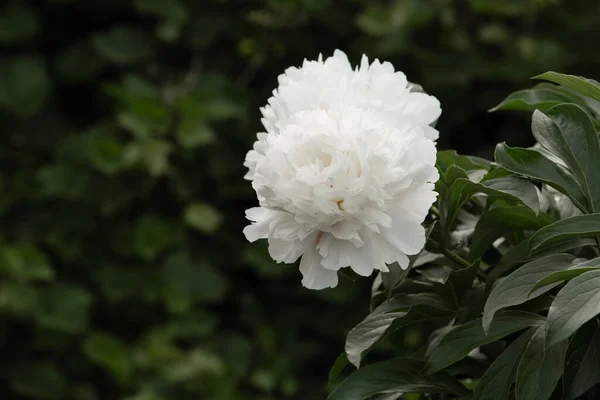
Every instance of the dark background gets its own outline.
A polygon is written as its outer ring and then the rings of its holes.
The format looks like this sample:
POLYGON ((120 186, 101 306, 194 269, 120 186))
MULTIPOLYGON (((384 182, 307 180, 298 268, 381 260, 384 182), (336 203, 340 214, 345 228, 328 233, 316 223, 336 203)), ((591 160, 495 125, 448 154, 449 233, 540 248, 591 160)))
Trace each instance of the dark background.
MULTIPOLYGON (((337 289, 315 292, 301 288, 297 266, 278 265, 269 259, 265 243, 248 244, 243 237, 244 210, 257 204, 249 183, 243 180, 243 159, 261 128, 258 107, 263 106, 285 68, 340 48, 356 63, 362 53, 391 62, 442 102, 439 148, 490 157, 496 141, 506 141, 512 145, 530 145, 528 115, 486 112, 512 91, 531 87, 530 77, 551 70, 599 79, 600 2, 593 0, 403 0, 381 1, 285 0, 260 1, 154 0, 1 0, 0 9, 0 395, 2 399, 144 400, 177 399, 239 400, 324 399, 329 368, 343 349, 344 334, 367 313, 370 281, 342 279, 337 289)), ((380 353, 397 351, 403 345, 393 338, 380 353)), ((423 333, 406 331, 405 340, 417 345, 423 333)))

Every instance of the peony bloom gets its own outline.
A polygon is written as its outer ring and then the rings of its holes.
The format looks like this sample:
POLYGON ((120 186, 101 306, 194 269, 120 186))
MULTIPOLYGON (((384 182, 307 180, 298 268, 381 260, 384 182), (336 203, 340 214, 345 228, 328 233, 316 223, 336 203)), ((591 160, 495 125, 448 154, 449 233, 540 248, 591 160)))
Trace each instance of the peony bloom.
POLYGON ((336 51, 334 56, 324 61, 305 61, 302 68, 289 68, 279 79, 279 87, 262 110, 266 132, 260 133, 253 149, 247 155, 245 165, 250 169, 245 178, 251 180, 261 206, 247 210, 246 216, 252 223, 243 230, 250 242, 263 238, 268 239, 270 256, 278 262, 292 263, 300 259, 303 286, 318 289, 337 286, 337 270, 348 266, 359 275, 368 276, 375 270, 388 271, 386 264, 397 262, 405 269, 408 265, 408 255, 419 254, 425 243, 424 229, 421 225, 437 195, 433 189, 438 176, 435 166, 437 131, 431 127, 441 113, 438 101, 432 96, 412 92, 404 74, 395 71, 391 64, 376 61, 370 64, 364 55, 360 68, 353 70, 344 53, 336 51))

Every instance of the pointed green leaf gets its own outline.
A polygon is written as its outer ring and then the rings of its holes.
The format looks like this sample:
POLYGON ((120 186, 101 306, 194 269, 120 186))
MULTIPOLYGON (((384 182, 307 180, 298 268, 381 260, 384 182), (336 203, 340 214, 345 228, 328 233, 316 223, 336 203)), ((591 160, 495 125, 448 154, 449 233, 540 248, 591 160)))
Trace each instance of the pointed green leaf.
POLYGON ((488 331, 496 312, 501 309, 520 304, 539 296, 556 286, 548 286, 531 294, 532 289, 538 281, 557 271, 561 271, 568 268, 576 257, 566 254, 558 254, 541 258, 528 263, 522 266, 504 279, 497 285, 492 290, 485 304, 482 320, 484 329, 488 331))
MULTIPOLYGON (((382 281, 383 287, 386 292, 388 297, 390 297, 395 286, 407 277, 410 271, 411 264, 408 268, 402 268, 398 263, 394 263, 387 266, 390 271, 382 273, 382 281)), ((408 258, 412 260, 410 264, 414 263, 413 259, 415 259, 419 256, 417 255, 408 258)))
POLYGON ((425 362, 407 358, 394 359, 366 366, 354 372, 328 396, 326 400, 364 400, 378 394, 389 394, 407 392, 444 393, 460 395, 468 393, 466 388, 450 375, 442 372, 430 375, 423 372, 426 366, 425 362))
POLYGON ((563 160, 585 193, 591 212, 600 212, 600 182, 597 178, 600 174, 600 144, 593 124, 589 117, 583 109, 574 104, 563 104, 553 107, 545 114, 540 111, 535 111, 532 118, 532 131, 534 136, 542 146, 563 160))
POLYGON ((551 285, 556 286, 553 284, 563 282, 574 278, 586 272, 594 270, 600 269, 600 258, 596 258, 582 263, 570 266, 567 270, 563 270, 555 272, 549 275, 542 279, 532 288, 532 292, 538 289, 546 286, 551 285))
POLYGON ((550 247, 556 246, 567 240, 575 239, 590 238, 600 234, 600 213, 595 214, 581 215, 568 218, 550 224, 538 230, 529 240, 529 246, 530 252, 538 252, 550 247))
POLYGON ((391 329, 398 329, 406 324, 422 320, 427 320, 433 318, 442 318, 450 315, 448 307, 439 296, 429 293, 418 293, 420 294, 398 295, 380 305, 368 316, 351 330, 348 334, 346 339, 345 350, 349 361, 357 367, 359 367, 363 354, 368 350, 391 329), (410 308, 417 305, 423 305, 431 307, 427 309, 421 308, 410 308), (394 324, 399 319, 398 323, 394 324))
POLYGON ((342 371, 349 365, 349 362, 345 352, 340 354, 334 363, 330 370, 328 378, 328 385, 334 385, 342 371))
POLYGON ((511 387, 516 377, 518 363, 527 344, 532 335, 531 330, 524 333, 507 347, 496 359, 480 379, 473 393, 473 400, 509 400, 511 387))
POLYGON ((496 316, 487 333, 484 331, 481 318, 477 319, 456 327, 442 339, 439 345, 432 353, 429 362, 430 370, 438 371, 464 358, 473 350, 485 344, 493 342, 510 334, 521 330, 531 326, 540 326, 545 322, 544 318, 532 313, 520 311, 512 311, 502 310, 496 314, 496 316))
POLYGON ((495 240, 513 231, 532 230, 537 230, 553 222, 553 218, 543 212, 537 215, 530 209, 522 206, 498 206, 488 210, 478 221, 475 228, 470 246, 469 260, 474 260, 479 258, 488 250, 495 240))
POLYGON ((512 93, 499 104, 489 111, 506 110, 525 110, 532 111, 538 109, 545 111, 558 104, 575 102, 579 104, 581 103, 585 104, 584 100, 571 93, 570 93, 561 88, 551 84, 542 83, 530 89, 522 90, 512 93))
POLYGON ((598 82, 578 76, 557 73, 555 72, 546 72, 531 79, 537 79, 544 80, 556 83, 599 101, 600 101, 600 85, 598 82))
POLYGON ((514 173, 536 180, 541 181, 553 187, 562 193, 568 196, 580 210, 586 210, 587 204, 586 198, 582 190, 577 184, 569 173, 555 163, 551 161, 535 150, 508 147, 503 142, 496 146, 495 155, 496 162, 506 169, 514 173))
POLYGON ((600 327, 597 322, 591 322, 577 332, 570 343, 567 353, 567 360, 565 364, 564 379, 565 383, 564 396, 564 400, 574 400, 586 392, 600 382, 600 327))
POLYGON ((539 212, 539 200, 534 186, 528 180, 511 177, 506 177, 487 181, 483 184, 476 183, 464 178, 458 178, 451 184, 448 200, 447 220, 446 225, 449 230, 452 227, 458 213, 468 199, 472 196, 478 193, 482 193, 502 199, 510 203, 517 204, 522 204, 528 207, 536 214, 539 212))
POLYGON ((538 214, 540 209, 539 198, 535 187, 529 180, 512 176, 508 176, 487 180, 481 184, 486 187, 495 191, 503 193, 505 195, 499 195, 492 192, 486 192, 489 196, 494 195, 502 198, 508 201, 509 199, 516 200, 532 210, 536 214, 538 214))
POLYGON ((490 168, 490 162, 484 159, 477 157, 460 155, 453 150, 438 151, 436 162, 442 171, 446 171, 451 166, 456 166, 466 171, 481 169, 486 170, 490 168))
POLYGON ((540 326, 534 334, 520 360, 517 372, 515 391, 517 400, 546 400, 550 397, 556 386, 562 374, 567 346, 567 341, 562 341, 553 345, 546 344, 546 326, 540 326))
POLYGON ((574 249, 587 246, 595 245, 595 240, 591 239, 569 239, 553 247, 546 248, 541 251, 530 254, 528 241, 524 240, 519 243, 504 254, 496 266, 488 276, 488 280, 493 281, 500 277, 517 265, 529 261, 534 257, 539 258, 547 255, 568 252, 574 249))
POLYGON ((548 327, 548 346, 555 344, 569 337, 573 334, 585 323, 600 313, 600 270, 594 270, 585 273, 573 279, 563 287, 557 295, 548 313, 547 323, 548 327))

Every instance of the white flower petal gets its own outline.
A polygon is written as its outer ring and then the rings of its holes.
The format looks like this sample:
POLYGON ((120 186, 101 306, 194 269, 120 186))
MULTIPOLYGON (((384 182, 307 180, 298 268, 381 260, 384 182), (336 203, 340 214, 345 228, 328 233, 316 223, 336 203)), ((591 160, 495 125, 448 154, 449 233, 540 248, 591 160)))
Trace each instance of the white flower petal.
POLYGON ((398 216, 394 216, 394 226, 402 227, 401 229, 387 228, 382 229, 382 235, 390 244, 400 251, 407 255, 413 255, 419 253, 425 245, 425 229, 419 224, 417 224, 404 217, 398 216))
POLYGON ((338 282, 337 272, 324 268, 321 264, 321 257, 316 249, 312 248, 304 252, 300 264, 300 271, 303 275, 302 284, 305 287, 310 289, 319 290, 330 287, 332 288, 337 286, 338 282))
POLYGON ((268 239, 269 246, 268 248, 270 256, 277 262, 290 263, 295 263, 302 254, 303 250, 303 246, 301 240, 288 240, 278 239, 271 236, 268 239))
POLYGON ((259 239, 266 238, 269 232, 269 225, 274 221, 278 214, 278 212, 262 207, 257 207, 246 210, 246 216, 253 224, 246 226, 243 231, 245 236, 248 241, 253 242, 259 239))
POLYGON ((371 275, 374 270, 387 271, 387 264, 397 262, 405 269, 409 263, 408 255, 417 254, 425 244, 424 230, 421 225, 437 195, 434 190, 434 183, 439 177, 435 167, 437 130, 433 127, 441 112, 438 99, 423 93, 412 92, 406 76, 394 70, 393 64, 376 60, 370 64, 365 55, 360 66, 353 70, 346 55, 339 50, 331 57, 314 61, 305 60, 300 68, 290 67, 278 78, 279 86, 261 111, 266 132, 259 133, 252 150, 248 152, 244 164, 249 169, 245 178, 251 180, 261 207, 249 210, 247 216, 253 223, 243 230, 249 241, 268 238, 270 256, 278 262, 292 263, 299 258, 304 286, 316 289, 336 286, 338 269, 348 267, 363 276, 371 275))

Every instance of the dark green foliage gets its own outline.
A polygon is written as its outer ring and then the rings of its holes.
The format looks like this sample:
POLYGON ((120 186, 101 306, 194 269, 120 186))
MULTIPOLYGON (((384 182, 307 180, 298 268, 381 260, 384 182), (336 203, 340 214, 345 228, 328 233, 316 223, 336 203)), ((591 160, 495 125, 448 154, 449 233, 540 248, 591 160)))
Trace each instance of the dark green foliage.
MULTIPOLYGON (((487 164, 453 153, 441 152, 438 162, 440 178, 436 185, 439 195, 431 214, 431 229, 425 249, 383 298, 381 285, 374 285, 373 298, 382 303, 347 335, 346 350, 347 359, 357 366, 366 364, 339 385, 329 398, 367 399, 373 394, 416 396, 420 398, 453 398, 519 400, 575 399, 582 395, 594 398, 600 378, 597 326, 600 314, 599 223, 597 209, 600 194, 595 187, 599 175, 600 143, 594 123, 598 116, 569 101, 549 107, 538 103, 532 117, 532 132, 538 144, 532 148, 512 148, 502 144, 496 147, 496 164, 487 164), (367 355, 365 350, 376 351, 387 334, 412 323, 410 316, 416 307, 406 299, 429 298, 438 293, 436 308, 445 311, 445 319, 429 317, 432 332, 421 349, 414 350, 402 359, 381 360, 367 355), (431 382, 445 382, 453 376, 466 393, 456 390, 451 394, 445 385, 435 386, 431 382), (583 215, 562 214, 557 210, 571 200, 583 215), (550 192, 541 183, 554 187, 557 192, 550 192)), ((575 90, 582 99, 600 92, 600 85, 590 80, 549 73, 542 75, 575 90)), ((530 110, 531 103, 512 103, 511 108, 530 110)))
MULTIPOLYGON (((0 3, 0 189, 0 351, 0 393, 3 399, 269 400, 325 398, 327 370, 343 345, 343 334, 363 316, 369 282, 342 279, 339 289, 314 294, 300 288, 297 267, 274 264, 263 243, 247 244, 242 234, 244 210, 256 204, 254 193, 244 176, 243 158, 261 127, 258 107, 264 105, 284 68, 338 47, 346 50, 355 62, 362 53, 389 60, 443 102, 440 146, 488 156, 498 138, 516 146, 529 144, 511 122, 528 116, 489 115, 485 112, 512 90, 524 87, 527 78, 551 69, 589 76, 599 68, 593 36, 599 28, 589 0, 555 2, 539 0, 493 2, 484 0, 386 1, 277 0, 253 1, 213 0, 7 0, 0 3)), ((496 192, 500 208, 512 203, 513 210, 488 211, 488 221, 496 215, 512 215, 513 226, 538 226, 553 222, 537 219, 530 186, 511 176, 509 180, 469 185, 472 192, 496 192)), ((471 286, 474 270, 457 275, 431 270, 428 276, 451 280, 454 289, 445 292, 433 280, 431 291, 456 300, 463 323, 480 311, 466 306, 481 294, 480 288, 459 299, 454 287, 471 286)), ((596 104, 546 82, 544 92, 524 95, 515 102, 544 111, 568 97, 592 115, 596 104)), ((427 337, 429 308, 420 304, 408 312, 415 324, 400 324, 395 333, 413 335, 412 349, 427 337)), ((481 158, 461 158, 448 151, 440 160, 467 170, 480 168, 481 158)), ((591 83, 548 75, 539 77, 576 90, 594 90, 591 83)), ((572 393, 584 392, 596 378, 573 371, 572 393)), ((586 366, 595 350, 591 348, 567 359, 586 366)), ((400 272, 390 284, 397 290, 414 291, 400 272)), ((449 393, 457 392, 455 382, 443 374, 449 393)), ((496 170, 496 180, 507 176, 496 170)), ((448 321, 444 312, 436 321, 448 321)))

